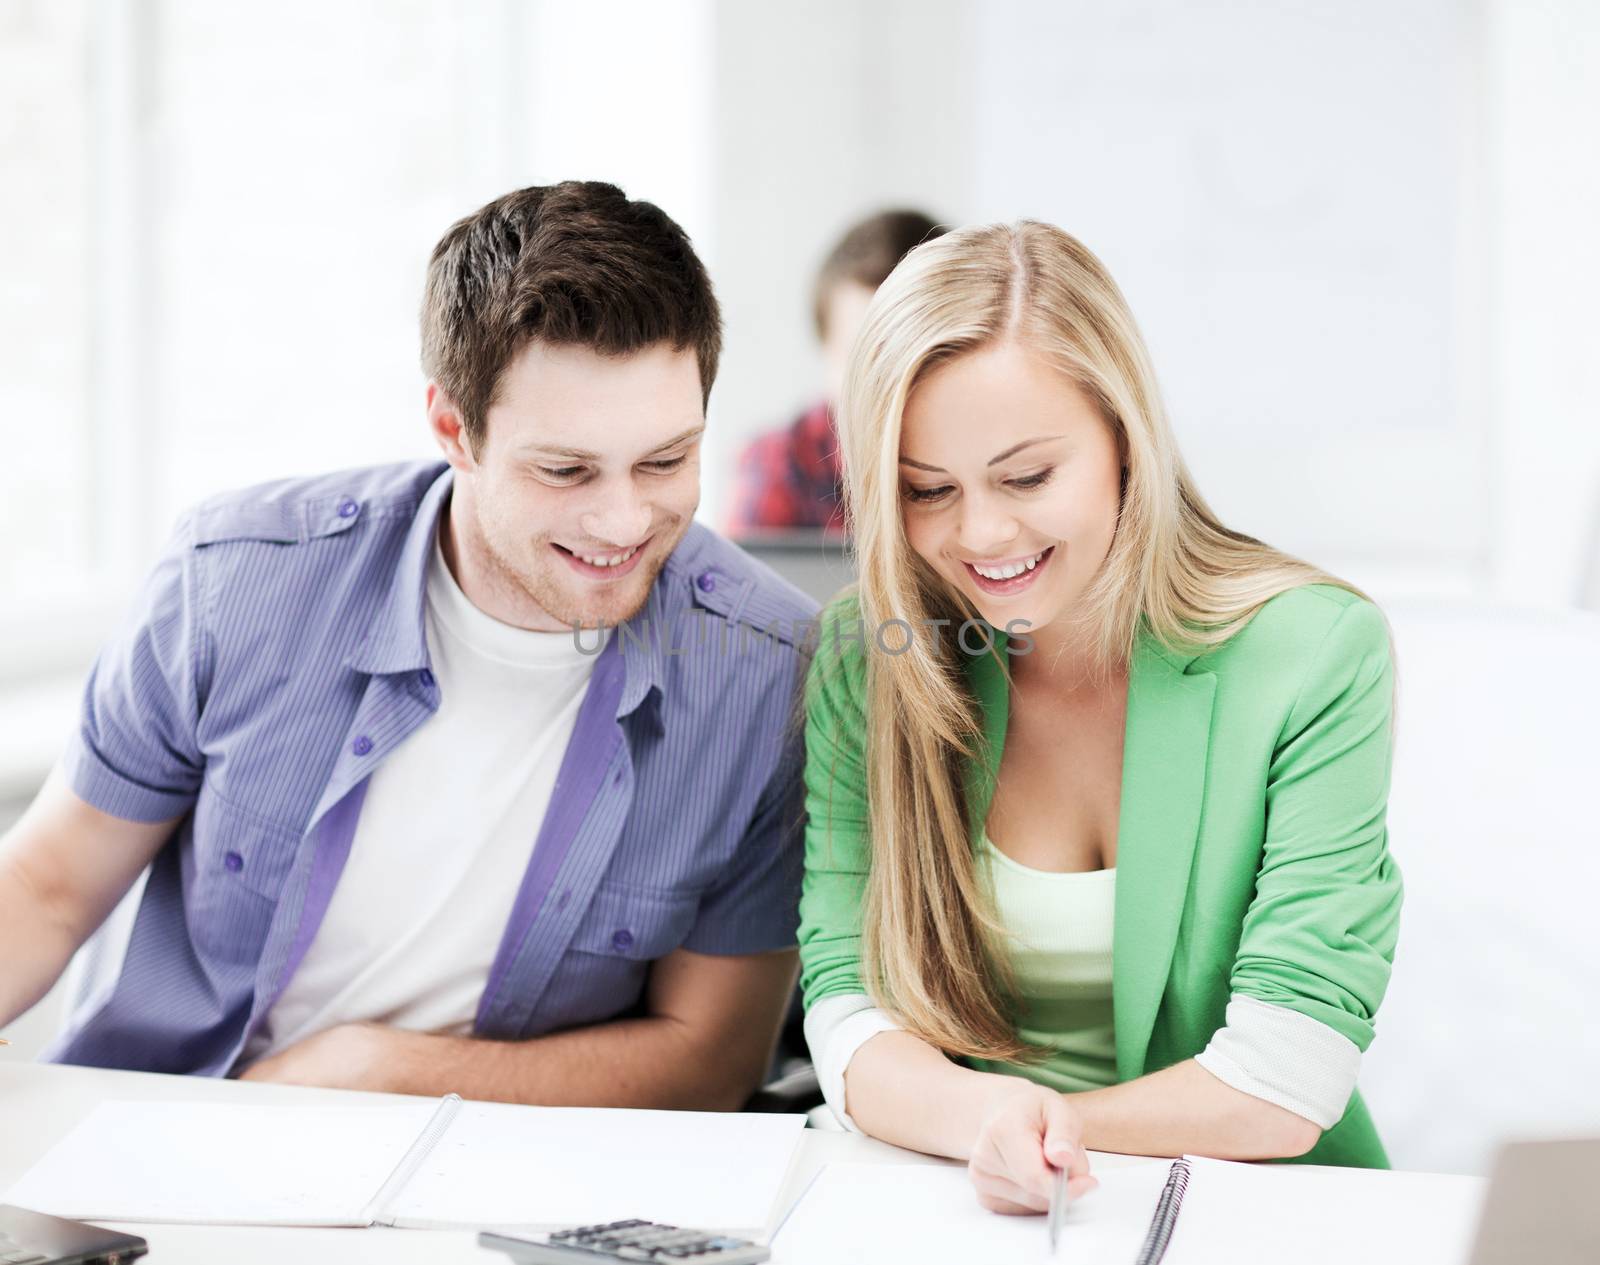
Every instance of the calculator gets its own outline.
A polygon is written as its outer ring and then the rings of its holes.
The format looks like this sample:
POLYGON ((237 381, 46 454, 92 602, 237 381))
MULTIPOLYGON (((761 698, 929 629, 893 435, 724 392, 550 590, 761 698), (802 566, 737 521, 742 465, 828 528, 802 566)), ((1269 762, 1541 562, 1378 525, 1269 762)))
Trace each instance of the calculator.
POLYGON ((654 1262, 658 1265, 756 1265, 771 1258, 766 1246, 725 1235, 634 1219, 562 1229, 539 1241, 484 1231, 479 1236, 479 1245, 504 1252, 518 1265, 608 1265, 616 1261, 654 1262))

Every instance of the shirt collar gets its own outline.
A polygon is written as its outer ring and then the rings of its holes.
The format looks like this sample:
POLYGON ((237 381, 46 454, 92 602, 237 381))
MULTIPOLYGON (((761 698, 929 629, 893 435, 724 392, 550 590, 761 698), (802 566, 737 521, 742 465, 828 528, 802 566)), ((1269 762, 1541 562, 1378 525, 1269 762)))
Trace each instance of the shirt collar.
MULTIPOLYGON (((421 499, 405 537, 388 592, 347 663, 353 669, 374 675, 416 672, 431 667, 424 624, 427 575, 441 515, 453 488, 453 471, 446 465, 421 499)), ((669 569, 664 566, 640 611, 614 632, 600 657, 621 654, 625 676, 616 712, 617 720, 636 711, 654 691, 659 699, 665 674, 660 636, 668 621, 662 583, 669 569)))
POLYGON ((453 483, 453 472, 447 464, 428 488, 418 506, 408 530, 385 597, 347 663, 353 669, 375 675, 417 671, 430 667, 424 623, 427 571, 442 509, 447 504, 453 483))

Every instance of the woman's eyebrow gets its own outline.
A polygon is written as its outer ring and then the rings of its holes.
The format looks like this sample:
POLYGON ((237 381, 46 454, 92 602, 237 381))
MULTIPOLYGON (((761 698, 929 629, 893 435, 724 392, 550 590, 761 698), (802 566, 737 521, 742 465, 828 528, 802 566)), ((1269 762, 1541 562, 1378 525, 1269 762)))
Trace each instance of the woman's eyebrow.
POLYGON ((989 460, 987 466, 992 467, 1006 460, 1017 453, 1029 447, 1054 440, 1065 438, 1061 435, 1048 435, 1027 439, 1007 449, 989 460))
MULTIPOLYGON (((1042 443, 1065 438, 1061 435, 1049 435, 1031 438, 1014 445, 992 458, 986 463, 988 467, 992 467, 1006 460, 1024 449, 1042 443)), ((908 457, 902 456, 899 463, 932 473, 948 473, 942 468, 922 463, 908 457)))

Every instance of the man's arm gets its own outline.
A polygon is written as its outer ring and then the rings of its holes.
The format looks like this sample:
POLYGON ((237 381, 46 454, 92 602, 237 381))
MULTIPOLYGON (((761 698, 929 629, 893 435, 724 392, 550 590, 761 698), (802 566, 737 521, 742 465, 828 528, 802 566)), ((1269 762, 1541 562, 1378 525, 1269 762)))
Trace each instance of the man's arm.
POLYGON ((49 991, 77 949, 104 920, 171 835, 177 819, 152 823, 127 821, 95 809, 75 795, 58 772, 53 773, 22 818, 0 838, 0 1028, 27 1011, 49 991))
POLYGON ((736 1111, 758 1086, 765 1075, 794 983, 797 957, 794 950, 735 956, 710 955, 679 949, 652 965, 644 1015, 517 1042, 419 1033, 370 1024, 342 1025, 312 1037, 248 1069, 243 1079, 434 1096, 453 1091, 471 1099, 535 1104, 736 1111))

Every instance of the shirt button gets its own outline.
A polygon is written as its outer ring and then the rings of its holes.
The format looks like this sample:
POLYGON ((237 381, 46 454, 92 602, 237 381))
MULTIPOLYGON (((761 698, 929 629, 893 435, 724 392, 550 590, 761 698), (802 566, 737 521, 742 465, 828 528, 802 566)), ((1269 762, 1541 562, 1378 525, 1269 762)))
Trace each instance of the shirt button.
POLYGON ((626 929, 618 929, 612 937, 612 946, 619 951, 624 951, 631 947, 634 941, 632 933, 626 929))
POLYGON ((236 874, 242 870, 244 863, 242 856, 237 851, 230 851, 225 854, 224 861, 225 866, 228 871, 236 874))
POLYGON ((352 750, 356 756, 364 756, 368 754, 372 751, 373 745, 369 736, 365 735, 361 735, 356 738, 352 744, 352 750))
POLYGON ((348 519, 356 515, 359 509, 358 503, 354 499, 347 498, 340 503, 337 511, 340 517, 348 519))
POLYGON ((702 592, 712 592, 715 588, 716 581, 714 574, 708 571, 701 574, 697 580, 697 585, 702 592))
POLYGON ((435 683, 435 678, 431 670, 424 668, 419 675, 419 682, 426 688, 431 689, 435 683))

